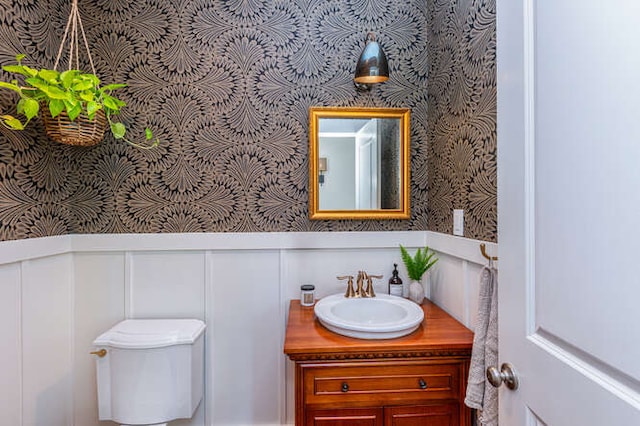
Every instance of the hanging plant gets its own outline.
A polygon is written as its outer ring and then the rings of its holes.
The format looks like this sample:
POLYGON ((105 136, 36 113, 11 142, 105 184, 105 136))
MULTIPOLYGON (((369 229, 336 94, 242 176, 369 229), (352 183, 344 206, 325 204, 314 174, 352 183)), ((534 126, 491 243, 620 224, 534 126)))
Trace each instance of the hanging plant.
POLYGON ((61 143, 85 146, 97 144, 103 137, 107 125, 116 140, 120 140, 137 147, 147 149, 155 147, 159 144, 159 139, 153 139, 153 134, 149 128, 145 129, 146 144, 134 143, 126 137, 126 128, 124 124, 111 118, 119 113, 126 103, 113 95, 113 91, 126 87, 126 84, 111 84, 103 86, 96 74, 77 6, 77 0, 73 0, 70 15, 53 69, 42 68, 38 69, 21 64, 25 56, 21 54, 16 56, 17 65, 2 66, 3 70, 20 76, 22 83, 15 79, 8 82, 0 81, 0 87, 16 92, 20 95, 16 107, 17 112, 23 119, 9 115, 0 116, 3 126, 13 130, 22 130, 41 112, 47 133, 51 138, 61 143), (89 74, 79 70, 79 32, 82 36, 92 70, 89 74), (69 36, 69 69, 61 72, 56 70, 68 36, 69 36), (75 60, 76 69, 70 69, 75 60))

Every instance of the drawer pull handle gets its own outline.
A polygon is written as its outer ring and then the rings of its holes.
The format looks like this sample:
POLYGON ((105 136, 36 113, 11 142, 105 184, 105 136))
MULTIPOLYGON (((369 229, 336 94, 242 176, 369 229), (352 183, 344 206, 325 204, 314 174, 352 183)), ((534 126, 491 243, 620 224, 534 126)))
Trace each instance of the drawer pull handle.
POLYGON ((341 391, 344 392, 348 392, 349 390, 349 385, 345 382, 343 382, 341 387, 341 391))
POLYGON ((427 388, 427 384, 422 378, 420 379, 419 380, 419 385, 421 389, 425 389, 427 388))

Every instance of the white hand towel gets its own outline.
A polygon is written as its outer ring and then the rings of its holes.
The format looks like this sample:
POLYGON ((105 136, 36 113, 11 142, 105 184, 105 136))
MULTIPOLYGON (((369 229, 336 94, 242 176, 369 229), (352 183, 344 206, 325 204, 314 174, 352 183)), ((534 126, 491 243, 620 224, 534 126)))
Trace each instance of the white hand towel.
POLYGON ((497 281, 497 270, 492 267, 484 267, 481 273, 478 310, 466 396, 465 403, 468 407, 479 410, 478 420, 480 426, 498 426, 498 389, 490 385, 486 378, 486 369, 491 366, 498 367, 498 314, 497 281))

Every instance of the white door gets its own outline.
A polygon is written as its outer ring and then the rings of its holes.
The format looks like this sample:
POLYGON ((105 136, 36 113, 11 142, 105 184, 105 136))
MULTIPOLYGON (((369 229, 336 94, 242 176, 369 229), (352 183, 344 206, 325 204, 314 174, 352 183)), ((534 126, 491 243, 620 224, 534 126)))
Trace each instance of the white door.
POLYGON ((498 0, 498 188, 500 279, 499 289, 500 361, 510 363, 516 368, 521 387, 515 391, 500 387, 500 425, 601 426, 640 425, 640 0, 498 0))
POLYGON ((356 210, 380 209, 380 196, 378 187, 379 177, 379 145, 377 139, 377 119, 372 119, 357 132, 355 138, 356 160, 355 171, 356 169, 356 210))

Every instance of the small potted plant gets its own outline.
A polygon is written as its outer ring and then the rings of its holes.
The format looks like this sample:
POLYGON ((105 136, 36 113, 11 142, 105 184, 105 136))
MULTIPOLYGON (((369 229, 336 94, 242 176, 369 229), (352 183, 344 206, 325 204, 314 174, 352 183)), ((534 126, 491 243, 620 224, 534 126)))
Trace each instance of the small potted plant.
POLYGON ((93 73, 87 73, 74 69, 61 72, 45 68, 35 69, 21 63, 26 55, 16 55, 17 65, 2 66, 4 70, 21 76, 22 83, 15 79, 9 82, 0 81, 0 87, 11 90, 19 94, 16 110, 24 119, 8 115, 0 115, 1 123, 6 127, 13 130, 23 130, 34 117, 41 113, 47 133, 55 141, 66 144, 85 146, 94 145, 101 141, 107 124, 116 140, 120 140, 140 148, 152 148, 158 145, 159 141, 154 139, 150 128, 145 128, 146 144, 135 143, 125 137, 126 129, 124 124, 111 118, 127 104, 111 94, 116 90, 127 86, 123 84, 112 84, 101 86, 99 78, 93 73))
POLYGON ((409 289, 409 298, 413 301, 419 304, 424 300, 424 289, 421 283, 421 280, 423 276, 438 260, 433 251, 429 247, 425 247, 423 251, 419 247, 413 258, 402 245, 400 245, 401 255, 402 259, 407 271, 408 276, 411 281, 409 289))

